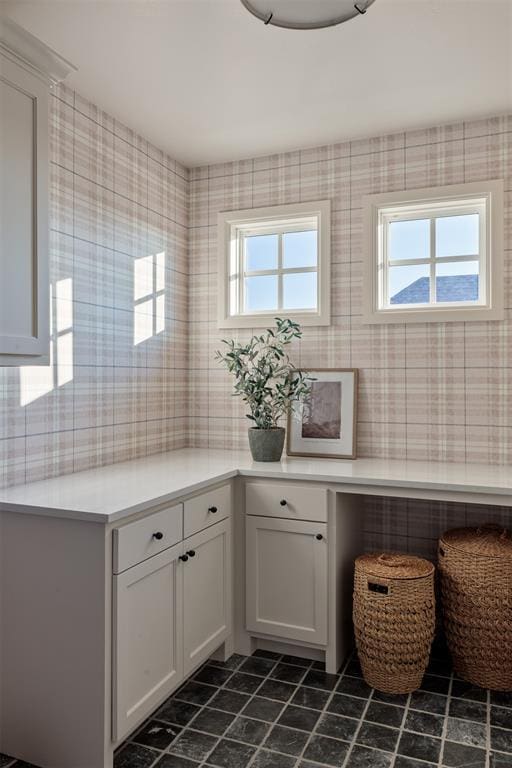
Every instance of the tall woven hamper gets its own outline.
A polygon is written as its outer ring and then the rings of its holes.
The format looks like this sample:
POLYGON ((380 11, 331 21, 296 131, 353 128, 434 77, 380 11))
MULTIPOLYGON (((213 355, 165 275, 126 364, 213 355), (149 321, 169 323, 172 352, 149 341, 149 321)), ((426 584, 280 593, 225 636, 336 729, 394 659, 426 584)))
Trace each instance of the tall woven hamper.
POLYGON ((357 650, 364 678, 369 685, 383 692, 395 694, 412 692, 419 687, 428 663, 435 627, 434 566, 424 559, 406 555, 382 554, 370 554, 357 557, 355 564, 355 573, 353 615, 357 650))
POLYGON ((492 524, 477 528, 452 529, 442 535, 438 548, 443 614, 446 637, 456 673, 461 678, 481 687, 497 690, 512 690, 512 534, 504 528, 492 524))

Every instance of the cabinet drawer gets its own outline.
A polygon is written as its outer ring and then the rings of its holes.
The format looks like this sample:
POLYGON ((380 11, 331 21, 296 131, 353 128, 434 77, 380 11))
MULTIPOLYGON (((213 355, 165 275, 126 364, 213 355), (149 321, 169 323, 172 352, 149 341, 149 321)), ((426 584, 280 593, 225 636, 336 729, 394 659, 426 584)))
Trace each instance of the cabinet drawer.
POLYGON ((187 537, 229 516, 231 507, 231 489, 229 484, 200 495, 189 500, 184 503, 184 536, 187 537))
POLYGON ((179 504, 172 507, 161 510, 141 519, 114 530, 113 543, 113 573, 120 573, 137 564, 181 541, 183 537, 183 505, 179 504))
POLYGON ((259 483, 248 482, 245 489, 246 507, 247 514, 251 515, 268 516, 280 518, 327 522, 327 489, 312 486, 296 485, 289 483, 259 483))

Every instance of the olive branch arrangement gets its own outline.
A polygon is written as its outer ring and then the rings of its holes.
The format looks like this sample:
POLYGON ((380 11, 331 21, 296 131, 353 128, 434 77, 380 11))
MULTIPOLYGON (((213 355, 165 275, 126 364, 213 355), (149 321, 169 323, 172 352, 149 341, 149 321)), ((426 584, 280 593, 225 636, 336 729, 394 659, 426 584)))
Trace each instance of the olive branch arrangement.
POLYGON ((290 360, 285 348, 294 340, 302 338, 302 331, 299 325, 291 320, 276 317, 276 329, 269 328, 261 335, 254 335, 248 342, 240 343, 230 340, 221 340, 227 349, 223 351, 217 350, 214 358, 222 363, 235 378, 234 396, 240 396, 247 404, 250 411, 247 415, 257 429, 266 430, 276 428, 280 418, 287 414, 295 402, 304 402, 310 394, 309 383, 312 379, 305 372, 297 370, 290 360))

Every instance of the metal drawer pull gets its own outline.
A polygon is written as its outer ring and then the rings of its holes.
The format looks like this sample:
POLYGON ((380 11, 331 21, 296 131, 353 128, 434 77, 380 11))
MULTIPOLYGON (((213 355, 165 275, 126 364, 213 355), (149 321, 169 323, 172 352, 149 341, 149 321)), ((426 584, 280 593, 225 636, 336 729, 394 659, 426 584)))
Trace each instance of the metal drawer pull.
POLYGON ((195 557, 195 553, 196 554, 194 550, 189 550, 187 553, 188 556, 192 558, 193 557, 195 557))
POLYGON ((208 508, 208 512, 214 514, 218 511, 216 506, 212 506, 208 508))
POLYGON ((285 506, 287 505, 287 501, 285 499, 281 499, 283 500, 280 500, 280 504, 281 506, 285 506))
POLYGON ((319 540, 319 541, 323 539, 323 535, 319 533, 320 534, 316 534, 316 539, 319 540))
POLYGON ((158 531, 154 533, 152 537, 157 540, 161 540, 162 539, 164 535, 162 532, 158 531))
POLYGON ((188 560, 189 559, 187 554, 186 554, 179 556, 179 559, 183 562, 187 562, 188 560))

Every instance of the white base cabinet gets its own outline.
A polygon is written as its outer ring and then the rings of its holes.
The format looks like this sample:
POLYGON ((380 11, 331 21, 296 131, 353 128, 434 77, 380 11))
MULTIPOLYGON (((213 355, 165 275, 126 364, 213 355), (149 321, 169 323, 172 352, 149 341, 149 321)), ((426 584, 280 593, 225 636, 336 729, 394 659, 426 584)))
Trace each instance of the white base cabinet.
MULTIPOLYGON (((228 637, 232 630, 231 541, 231 521, 227 518, 113 577, 113 742, 119 742, 148 715, 198 666, 214 652, 228 637)), ((162 530, 149 534, 153 529, 150 524, 142 526, 137 522, 131 524, 136 536, 141 529, 143 536, 161 541, 162 530)), ((126 537, 117 536, 118 542, 127 541, 134 550, 132 531, 126 531, 126 537)), ((161 512, 152 516, 162 529, 161 512)), ((119 561, 124 557, 121 550, 119 561)))
POLYGON ((183 567, 179 558, 182 551, 181 545, 177 545, 114 577, 114 648, 113 671, 114 691, 113 736, 115 741, 121 739, 183 679, 183 645, 182 634, 183 596, 183 567))
POLYGON ((185 556, 189 558, 184 564, 183 573, 183 623, 184 645, 184 675, 186 676, 216 649, 228 636, 231 630, 231 609, 232 599, 231 576, 231 524, 229 520, 225 520, 185 540, 184 545, 185 556))
POLYGON ((327 563, 327 525, 323 523, 255 516, 246 516, 246 625, 249 632, 265 634, 275 637, 321 645, 327 644, 327 563))

